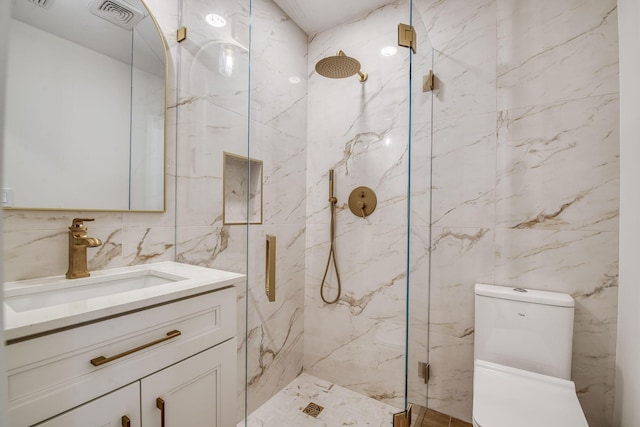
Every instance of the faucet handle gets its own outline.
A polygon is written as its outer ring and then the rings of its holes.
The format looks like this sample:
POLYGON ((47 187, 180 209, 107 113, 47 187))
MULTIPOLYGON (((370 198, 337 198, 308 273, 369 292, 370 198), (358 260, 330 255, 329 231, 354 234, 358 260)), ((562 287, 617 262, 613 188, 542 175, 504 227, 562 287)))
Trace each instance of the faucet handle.
POLYGON ((74 218, 72 222, 72 227, 69 228, 85 228, 83 222, 88 221, 94 221, 94 218, 74 218))

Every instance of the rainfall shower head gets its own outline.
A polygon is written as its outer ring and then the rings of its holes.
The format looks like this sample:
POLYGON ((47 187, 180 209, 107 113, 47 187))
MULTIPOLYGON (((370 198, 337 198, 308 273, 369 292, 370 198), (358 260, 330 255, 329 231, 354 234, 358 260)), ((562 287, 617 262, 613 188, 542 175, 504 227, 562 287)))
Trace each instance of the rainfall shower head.
POLYGON ((368 77, 368 74, 361 71, 359 61, 354 58, 347 56, 343 51, 339 51, 336 56, 332 56, 321 59, 315 66, 316 71, 322 76, 330 78, 346 78, 358 74, 360 82, 366 81, 368 77))

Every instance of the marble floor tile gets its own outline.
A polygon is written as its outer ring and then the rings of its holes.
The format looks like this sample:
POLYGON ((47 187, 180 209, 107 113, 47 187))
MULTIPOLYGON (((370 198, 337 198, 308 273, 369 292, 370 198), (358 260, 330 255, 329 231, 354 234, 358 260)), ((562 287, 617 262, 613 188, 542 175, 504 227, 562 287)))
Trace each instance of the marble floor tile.
MULTIPOLYGON (((303 373, 281 390, 248 417, 246 427, 307 427, 367 426, 384 427, 392 426, 393 414, 401 410, 305 373, 303 373), (312 402, 324 408, 316 418, 301 412, 312 402)), ((244 427, 245 423, 243 419, 236 427, 244 427)))

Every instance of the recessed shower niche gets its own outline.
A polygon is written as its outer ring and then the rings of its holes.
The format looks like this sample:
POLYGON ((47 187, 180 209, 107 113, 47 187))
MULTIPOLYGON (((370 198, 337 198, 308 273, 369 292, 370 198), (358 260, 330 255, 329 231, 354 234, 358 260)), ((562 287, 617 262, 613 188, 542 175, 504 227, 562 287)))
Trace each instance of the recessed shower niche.
POLYGON ((227 225, 242 224, 262 224, 263 182, 263 164, 261 160, 252 159, 234 154, 225 152, 223 163, 223 186, 224 190, 223 205, 223 224, 227 225))

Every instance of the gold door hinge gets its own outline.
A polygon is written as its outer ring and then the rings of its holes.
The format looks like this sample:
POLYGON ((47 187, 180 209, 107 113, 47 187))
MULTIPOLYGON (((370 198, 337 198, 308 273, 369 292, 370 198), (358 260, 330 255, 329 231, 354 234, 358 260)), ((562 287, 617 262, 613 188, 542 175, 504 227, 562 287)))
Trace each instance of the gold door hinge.
POLYGON ((177 42, 181 42, 187 39, 187 29, 184 25, 177 30, 177 42))
POLYGON ((400 23, 398 26, 398 45, 404 47, 410 47, 413 51, 415 54, 417 50, 417 38, 416 33, 414 27, 409 25, 400 23))
POLYGON ((394 414, 393 419, 393 427, 410 427, 411 423, 411 418, 412 404, 408 404, 407 409, 404 411, 394 414))

